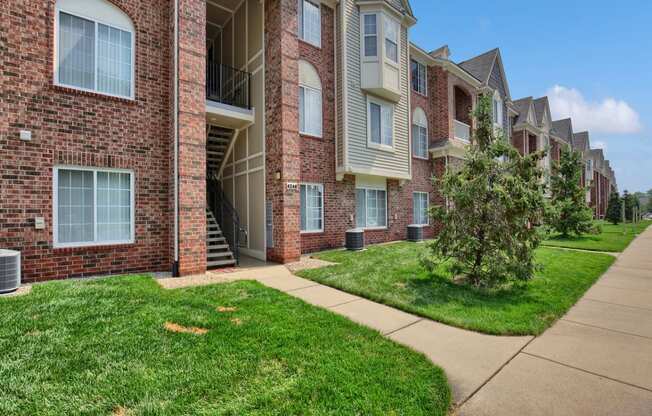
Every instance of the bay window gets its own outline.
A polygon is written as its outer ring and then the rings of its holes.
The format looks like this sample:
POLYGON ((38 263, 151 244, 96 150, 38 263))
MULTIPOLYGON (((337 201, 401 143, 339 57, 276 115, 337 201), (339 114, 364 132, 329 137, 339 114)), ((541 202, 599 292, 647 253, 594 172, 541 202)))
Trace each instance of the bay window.
POLYGON ((385 46, 385 52, 388 59, 394 63, 398 64, 398 54, 399 32, 400 28, 399 23, 395 20, 391 18, 384 14, 384 24, 385 46))
POLYGON ((364 57, 377 57, 378 55, 377 38, 378 34, 377 19, 377 14, 365 14, 363 20, 364 29, 363 27, 364 49, 364 57))
MULTIPOLYGON (((57 8, 55 40, 56 44, 55 65, 55 84, 63 86, 126 98, 134 98, 134 34, 133 27, 121 27, 90 17, 93 13, 84 14, 85 18, 57 8)), ((89 12, 93 10, 90 3, 98 3, 99 0, 94 0, 89 3, 89 12)))
POLYGON ((324 200, 323 195, 323 185, 319 184, 300 184, 300 196, 301 232, 323 232, 323 204, 324 200))
POLYGON ((96 169, 69 167, 54 167, 54 190, 53 225, 55 247, 60 247, 132 243, 134 239, 134 210, 133 173, 129 171, 108 169, 96 169))
POLYGON ((387 194, 386 190, 366 188, 356 188, 356 226, 360 228, 383 228, 387 227, 387 194))

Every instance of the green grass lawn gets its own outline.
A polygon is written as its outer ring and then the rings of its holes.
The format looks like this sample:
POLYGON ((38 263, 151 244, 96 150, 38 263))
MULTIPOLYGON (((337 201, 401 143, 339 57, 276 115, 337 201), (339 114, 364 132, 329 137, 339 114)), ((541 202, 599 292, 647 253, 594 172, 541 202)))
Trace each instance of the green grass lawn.
POLYGON ((372 246, 363 252, 333 251, 318 254, 318 258, 340 264, 326 268, 300 271, 301 276, 331 286, 447 324, 491 334, 512 335, 539 334, 565 313, 577 300, 614 261, 614 257, 606 254, 578 252, 551 248, 541 248, 537 250, 537 260, 543 267, 534 279, 524 284, 505 289, 495 290, 479 289, 454 283, 451 275, 444 266, 430 274, 419 262, 420 255, 426 250, 426 245, 406 242, 396 244, 372 246))
POLYGON ((598 221, 602 228, 602 232, 597 235, 585 235, 578 237, 572 237, 564 238, 559 235, 554 235, 543 242, 543 245, 596 251, 615 252, 623 252, 633 239, 650 225, 652 221, 643 221, 632 227, 632 224, 622 225, 615 225, 602 221, 598 221))
POLYGON ((0 298, 0 415, 74 415, 78 414, 131 415, 300 415, 445 415, 449 407, 450 394, 444 373, 421 355, 389 341, 376 332, 254 282, 245 282, 169 291, 161 288, 148 276, 128 276, 101 280, 54 282, 34 286, 31 294, 14 298, 0 298), (209 330, 204 335, 171 332, 163 328, 167 322, 209 330))

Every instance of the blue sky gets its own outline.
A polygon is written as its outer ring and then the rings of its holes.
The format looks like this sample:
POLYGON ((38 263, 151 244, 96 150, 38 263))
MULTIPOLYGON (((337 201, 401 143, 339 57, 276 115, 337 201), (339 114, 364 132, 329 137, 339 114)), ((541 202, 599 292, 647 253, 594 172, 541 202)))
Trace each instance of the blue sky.
POLYGON ((448 43, 454 61, 464 60, 496 47, 500 47, 513 99, 529 96, 550 95, 553 115, 574 117, 577 131, 583 128, 589 130, 593 147, 602 147, 616 173, 620 190, 643 191, 652 187, 652 101, 652 1, 547 0, 543 1, 464 1, 410 0, 419 23, 411 30, 411 40, 428 51, 448 43))

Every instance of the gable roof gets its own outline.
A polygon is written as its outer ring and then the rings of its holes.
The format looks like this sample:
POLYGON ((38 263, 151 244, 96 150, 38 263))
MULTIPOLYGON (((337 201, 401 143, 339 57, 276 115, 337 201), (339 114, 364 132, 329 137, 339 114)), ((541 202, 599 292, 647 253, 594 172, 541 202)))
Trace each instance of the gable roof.
POLYGON ((572 144, 573 149, 578 150, 583 153, 590 150, 590 143, 589 134, 587 130, 582 132, 574 133, 572 136, 571 146, 572 144))
POLYGON ((518 113, 516 124, 520 124, 525 123, 533 124, 530 120, 534 121, 536 124, 536 117, 534 108, 533 103, 533 97, 525 97, 513 102, 515 108, 518 113))
POLYGON ((502 79, 503 86, 505 90, 505 94, 508 99, 511 100, 509 89, 499 48, 496 48, 457 64, 464 69, 487 86, 490 78, 495 66, 498 65, 502 79))
POLYGON ((402 13, 408 14, 410 16, 414 18, 415 18, 413 11, 410 4, 409 0, 385 0, 386 2, 402 13))
POLYGON ((545 116, 550 122, 551 118, 549 103, 548 98, 549 97, 545 96, 534 100, 533 103, 535 111, 536 119, 539 126, 542 126, 545 116))
POLYGON ((569 118, 566 119, 558 120, 552 122, 552 126, 560 138, 567 142, 567 143, 572 144, 573 137, 573 133, 572 120, 569 118))

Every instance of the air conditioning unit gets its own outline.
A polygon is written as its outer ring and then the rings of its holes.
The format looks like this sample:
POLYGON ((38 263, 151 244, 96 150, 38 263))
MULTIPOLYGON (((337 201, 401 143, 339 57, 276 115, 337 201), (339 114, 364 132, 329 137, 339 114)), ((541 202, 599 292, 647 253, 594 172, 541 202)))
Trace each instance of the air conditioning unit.
POLYGON ((19 251, 8 250, 0 249, 0 294, 12 292, 18 289, 21 283, 21 259, 19 251))

